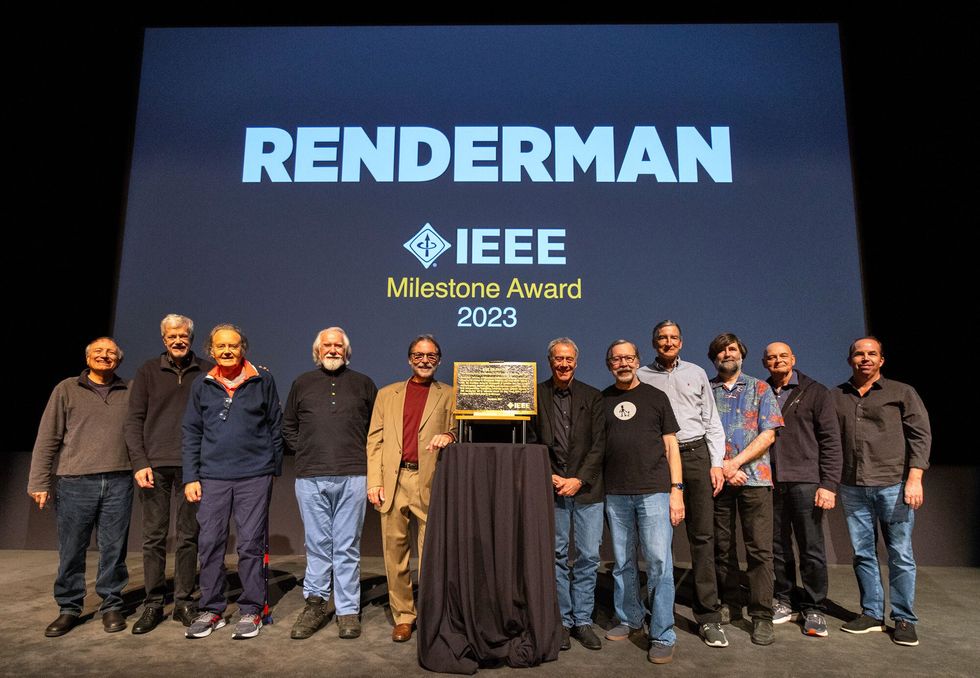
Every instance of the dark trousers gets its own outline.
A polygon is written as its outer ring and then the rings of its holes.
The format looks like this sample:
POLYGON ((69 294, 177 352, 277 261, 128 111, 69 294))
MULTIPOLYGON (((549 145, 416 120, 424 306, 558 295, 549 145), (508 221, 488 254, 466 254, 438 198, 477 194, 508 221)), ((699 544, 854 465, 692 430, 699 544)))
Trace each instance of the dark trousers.
POLYGON ((800 574, 803 592, 798 607, 804 612, 823 612, 828 589, 828 579, 822 522, 824 510, 816 507, 814 503, 818 483, 777 483, 774 490, 773 509, 773 532, 774 536, 773 553, 775 576, 775 598, 790 605, 796 579, 796 568, 792 540, 795 535, 800 561, 800 574))
POLYGON ((181 467, 154 467, 152 471, 154 486, 150 488, 139 488, 139 493, 142 509, 143 560, 146 593, 145 606, 163 608, 166 590, 166 577, 165 573, 167 537, 169 532, 172 500, 177 502, 175 533, 174 601, 178 605, 189 605, 194 591, 197 562, 198 523, 197 518, 198 504, 187 502, 184 497, 181 467))
POLYGON ((684 484, 685 525, 691 552, 694 595, 692 610, 698 623, 718 623, 721 619, 714 557, 714 524, 713 519, 714 503, 713 490, 710 479, 710 457, 706 442, 702 440, 697 446, 681 453, 684 484))
POLYGON ((727 485, 716 498, 714 511, 716 570, 722 601, 735 610, 741 610, 742 602, 739 593, 739 579, 740 571, 737 557, 736 516, 740 517, 748 569, 749 591, 748 612, 753 619, 772 619, 773 577, 773 510, 772 487, 738 487, 727 485))
POLYGON ((201 598, 199 605, 201 610, 222 614, 226 608, 225 589, 226 579, 224 561, 230 519, 234 517, 237 537, 238 571, 242 586, 242 592, 237 602, 241 615, 261 613, 266 597, 266 589, 263 571, 263 561, 265 550, 265 536, 272 485, 272 475, 252 478, 229 480, 202 479, 202 497, 197 517, 200 525, 199 546, 201 598))

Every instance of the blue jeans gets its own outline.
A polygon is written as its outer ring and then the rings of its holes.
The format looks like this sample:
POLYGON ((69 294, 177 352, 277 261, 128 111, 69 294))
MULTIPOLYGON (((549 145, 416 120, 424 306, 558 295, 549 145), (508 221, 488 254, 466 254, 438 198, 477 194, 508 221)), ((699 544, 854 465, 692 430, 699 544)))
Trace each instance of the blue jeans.
POLYGON ((555 569, 558 601, 564 627, 587 625, 592 623, 596 574, 600 559, 599 553, 603 528, 603 502, 587 504, 577 503, 573 497, 555 496, 555 569), (574 531, 575 553, 570 567, 569 563, 569 536, 574 531))
POLYGON ((889 578, 889 594, 891 605, 891 619, 898 621, 918 622, 913 610, 916 570, 912 547, 912 533, 914 522, 914 511, 904 501, 904 482, 883 487, 839 485, 839 494, 845 515, 854 555, 853 564, 860 591, 862 612, 875 619, 884 619, 884 594, 877 555, 877 541, 879 526, 883 534, 888 554, 889 578))
POLYGON ((613 572, 614 586, 614 606, 619 621, 637 629, 642 627, 645 611, 639 593, 636 545, 638 536, 647 565, 648 593, 651 617, 649 635, 650 641, 670 646, 676 641, 673 625, 674 586, 671 548, 673 531, 669 516, 669 493, 655 493, 640 495, 606 495, 606 509, 612 541, 615 563, 613 572))
POLYGON ((129 471, 118 472, 58 477, 56 493, 56 508, 59 543, 59 570, 54 586, 54 596, 62 614, 81 615, 86 590, 85 581, 85 564, 86 550, 91 540, 93 529, 97 529, 97 543, 100 556, 95 590, 103 600, 101 612, 119 610, 122 606, 122 592, 128 583, 128 572, 125 562, 133 494, 133 481, 129 471))
POLYGON ((329 598, 333 579, 336 611, 338 615, 357 614, 360 610, 360 541, 367 503, 366 490, 366 475, 348 476, 324 476, 295 479, 295 491, 304 526, 307 564, 304 580, 304 597, 319 596, 325 600, 329 598))

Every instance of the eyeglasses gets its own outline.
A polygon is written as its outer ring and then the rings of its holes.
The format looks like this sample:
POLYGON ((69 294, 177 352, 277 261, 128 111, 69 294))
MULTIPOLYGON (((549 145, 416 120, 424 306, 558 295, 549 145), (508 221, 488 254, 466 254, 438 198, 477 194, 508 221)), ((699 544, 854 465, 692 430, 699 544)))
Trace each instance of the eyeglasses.
POLYGON ((613 365, 622 363, 625 364, 632 364, 636 360, 637 356, 633 355, 624 355, 622 356, 611 356, 608 358, 608 362, 613 365))
POLYGON ((436 353, 428 353, 414 352, 409 354, 409 357, 412 362, 421 362, 424 360, 431 362, 436 362, 440 359, 440 355, 436 353))
POLYGON ((574 364, 576 361, 576 357, 568 356, 552 356, 550 360, 552 363, 559 364, 574 364))
POLYGON ((118 352, 113 349, 95 348, 91 349, 89 353, 93 355, 104 355, 111 358, 118 358, 118 352))
POLYGON ((219 412, 218 416, 222 421, 226 421, 229 414, 230 409, 232 402, 232 397, 226 397, 223 401, 224 408, 219 412))

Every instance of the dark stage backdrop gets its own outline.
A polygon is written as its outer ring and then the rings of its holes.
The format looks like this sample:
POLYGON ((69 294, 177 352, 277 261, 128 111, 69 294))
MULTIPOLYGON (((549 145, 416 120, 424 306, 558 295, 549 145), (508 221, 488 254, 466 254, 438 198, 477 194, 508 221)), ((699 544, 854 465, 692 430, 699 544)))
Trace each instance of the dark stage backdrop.
POLYGON ((682 323, 686 358, 706 365, 706 346, 719 331, 736 331, 752 349, 746 371, 758 375, 763 344, 780 338, 793 344, 806 371, 827 382, 841 374, 841 347, 863 331, 864 321, 838 31, 834 24, 762 25, 155 29, 146 32, 114 328, 115 337, 129 350, 146 356, 159 346, 158 320, 169 311, 193 316, 201 331, 226 320, 246 329, 255 359, 272 369, 284 397, 293 378, 311 366, 309 347, 317 329, 339 323, 354 343, 354 365, 382 384, 405 377, 407 341, 423 331, 439 337, 446 360, 540 360, 539 374, 546 375, 545 344, 556 336, 572 336, 581 346, 579 377, 601 387, 611 381, 602 359, 610 340, 632 338, 649 360, 651 326, 665 317, 682 323), (187 243, 194 256, 166 256, 172 242, 187 243))

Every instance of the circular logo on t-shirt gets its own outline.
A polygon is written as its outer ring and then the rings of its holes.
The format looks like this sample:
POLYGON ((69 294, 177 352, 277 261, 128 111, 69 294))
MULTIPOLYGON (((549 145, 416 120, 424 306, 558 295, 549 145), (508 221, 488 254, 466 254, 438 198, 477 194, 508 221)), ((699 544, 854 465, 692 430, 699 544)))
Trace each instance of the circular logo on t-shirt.
POLYGON ((621 420, 629 420, 636 414, 636 406, 632 403, 628 401, 624 401, 614 406, 614 415, 621 420))

